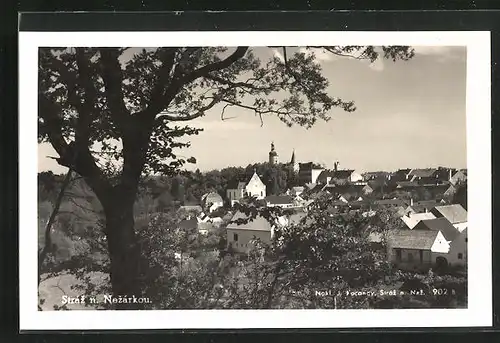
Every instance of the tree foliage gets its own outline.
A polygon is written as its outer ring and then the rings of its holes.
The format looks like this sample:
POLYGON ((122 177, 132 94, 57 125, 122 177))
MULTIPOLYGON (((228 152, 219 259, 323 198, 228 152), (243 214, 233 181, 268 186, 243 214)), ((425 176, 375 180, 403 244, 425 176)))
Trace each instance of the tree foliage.
MULTIPOLYGON (((261 119, 272 114, 288 126, 297 125, 309 128, 318 121, 329 121, 331 109, 338 108, 350 112, 355 109, 354 103, 328 94, 329 81, 323 76, 320 63, 316 60, 313 48, 300 49, 282 48, 284 59, 276 57, 263 61, 248 47, 227 48, 223 47, 167 47, 144 49, 131 54, 131 48, 89 48, 45 47, 39 49, 39 81, 38 114, 39 142, 49 142, 58 154, 57 162, 79 174, 96 195, 102 207, 105 220, 103 229, 108 244, 113 291, 115 295, 140 295, 141 252, 134 226, 133 208, 140 185, 141 175, 155 173, 174 175, 186 162, 195 162, 195 158, 178 155, 178 150, 190 146, 186 138, 200 133, 201 129, 180 124, 203 116, 211 109, 220 108, 222 120, 226 109, 235 107, 251 111, 261 119)), ((381 47, 378 52, 376 47, 346 46, 342 47, 317 47, 334 54, 372 61, 378 57, 407 60, 414 55, 410 47, 381 47)))

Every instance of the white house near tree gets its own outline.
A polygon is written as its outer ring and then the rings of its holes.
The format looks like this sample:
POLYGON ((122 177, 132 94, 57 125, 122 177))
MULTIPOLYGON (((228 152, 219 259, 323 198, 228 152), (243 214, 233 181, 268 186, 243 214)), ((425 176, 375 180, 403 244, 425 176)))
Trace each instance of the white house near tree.
POLYGON ((447 254, 450 249, 449 243, 440 231, 422 230, 423 231, 409 230, 398 230, 393 232, 389 235, 387 240, 388 260, 402 268, 408 269, 429 268, 436 263, 436 255, 447 254))
POLYGON ((256 217, 251 220, 247 219, 248 218, 243 212, 237 212, 233 217, 226 230, 228 248, 239 253, 247 253, 253 248, 251 241, 256 238, 257 238, 266 243, 270 243, 271 240, 274 234, 274 227, 268 220, 261 216, 256 217), (248 220, 244 223, 238 223, 237 220, 248 220))
POLYGON ((227 198, 232 206, 241 199, 245 197, 254 197, 260 200, 264 199, 266 196, 266 186, 254 170, 254 173, 248 182, 241 182, 241 181, 233 183, 226 191, 227 198))
POLYGON ((448 253, 433 254, 437 264, 441 263, 449 265, 465 265, 467 260, 467 231, 465 229, 461 232, 455 227, 444 217, 420 221, 411 231, 422 232, 430 231, 442 233, 449 245, 448 253))

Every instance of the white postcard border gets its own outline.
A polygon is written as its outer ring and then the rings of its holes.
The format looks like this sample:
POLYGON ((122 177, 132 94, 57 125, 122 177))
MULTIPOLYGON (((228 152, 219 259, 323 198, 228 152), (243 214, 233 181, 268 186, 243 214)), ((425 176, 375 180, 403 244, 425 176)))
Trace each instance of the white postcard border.
POLYGON ((19 272, 20 330, 186 329, 263 328, 349 328, 492 326, 491 205, 491 124, 490 33, 477 31, 349 32, 259 32, 19 32, 19 153, 19 272), (37 280, 37 164, 37 108, 38 46, 121 46, 140 47, 169 46, 314 46, 337 45, 399 45, 422 46, 467 46, 467 129, 468 203, 469 238, 468 309, 367 310, 176 310, 154 311, 38 311, 37 280))

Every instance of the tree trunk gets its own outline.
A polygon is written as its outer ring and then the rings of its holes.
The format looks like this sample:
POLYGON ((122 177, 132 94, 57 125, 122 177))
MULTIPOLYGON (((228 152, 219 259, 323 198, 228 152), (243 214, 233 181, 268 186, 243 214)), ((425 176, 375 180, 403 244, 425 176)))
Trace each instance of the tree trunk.
MULTIPOLYGON (((105 206, 106 218, 106 234, 111 265, 110 274, 113 296, 116 298, 130 298, 134 296, 138 298, 142 296, 140 281, 140 270, 141 254, 134 228, 133 205, 133 201, 125 200, 128 197, 121 197, 118 195, 113 197, 114 202, 105 206)), ((143 307, 138 303, 121 304, 116 304, 116 309, 139 309, 143 307)))

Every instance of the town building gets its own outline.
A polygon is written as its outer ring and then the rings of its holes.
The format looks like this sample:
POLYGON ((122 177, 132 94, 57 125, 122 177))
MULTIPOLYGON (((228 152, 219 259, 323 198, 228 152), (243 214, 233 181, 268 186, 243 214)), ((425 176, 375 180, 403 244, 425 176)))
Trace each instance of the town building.
POLYGON ((440 259, 440 255, 447 255, 450 249, 450 245, 444 236, 440 231, 426 230, 406 230, 395 230, 388 235, 387 243, 388 255, 388 260, 400 268, 405 269, 429 269, 437 263, 447 264, 447 262, 440 259))
POLYGON ((451 178, 450 176, 449 182, 454 186, 464 183, 467 181, 467 174, 466 170, 458 170, 460 171, 456 171, 454 175, 451 178))
POLYGON ((261 216, 257 216, 254 218, 250 218, 241 212, 237 212, 232 218, 231 221, 228 225, 226 230, 228 249, 238 253, 248 253, 253 247, 252 241, 257 238, 261 240, 264 243, 270 243, 274 235, 274 226, 265 218, 261 216), (237 221, 245 221, 241 223, 237 221))
POLYGON ((431 209, 431 213, 437 218, 446 218, 458 231, 462 232, 467 228, 468 224, 467 211, 459 204, 450 204, 452 205, 437 206, 431 209))
POLYGON ((267 208, 268 207, 273 207, 290 208, 297 207, 295 203, 294 198, 288 195, 270 195, 265 198, 267 208))
POLYGON ((224 206, 224 202, 223 199, 218 193, 214 192, 204 194, 201 198, 201 202, 204 209, 206 211, 210 213, 218 209, 219 208, 224 206))
POLYGON ((231 182, 226 192, 227 197, 232 207, 236 202, 237 202, 246 197, 252 197, 262 201, 266 196, 266 186, 261 179, 254 169, 254 173, 248 182, 237 181, 231 182))
POLYGON ((444 217, 420 221, 411 231, 428 231, 441 232, 449 245, 449 250, 445 253, 437 253, 433 254, 436 264, 445 266, 452 265, 465 265, 467 258, 467 230, 465 229, 461 232, 456 228, 444 217))
POLYGON ((401 219, 409 230, 413 229, 421 220, 435 219, 436 217, 431 212, 417 213, 408 212, 408 213, 402 216, 401 219))
POLYGON ((302 185, 311 184, 315 184, 319 175, 325 168, 324 169, 321 165, 311 162, 307 162, 309 163, 299 163, 299 183, 302 185))

